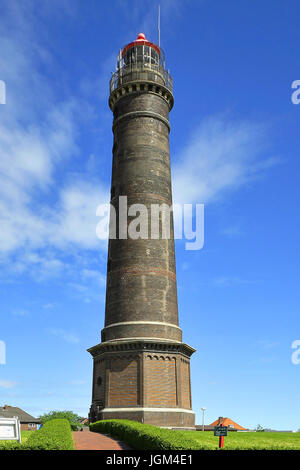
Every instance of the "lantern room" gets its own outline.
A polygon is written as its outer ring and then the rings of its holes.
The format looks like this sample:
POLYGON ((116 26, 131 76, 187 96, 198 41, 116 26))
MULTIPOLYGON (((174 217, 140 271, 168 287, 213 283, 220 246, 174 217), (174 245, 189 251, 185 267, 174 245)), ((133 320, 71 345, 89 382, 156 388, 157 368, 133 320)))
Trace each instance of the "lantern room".
POLYGON ((123 62, 123 65, 127 66, 131 64, 137 65, 140 64, 146 65, 147 64, 157 66, 164 65, 164 59, 162 56, 163 54, 160 48, 155 44, 148 41, 143 33, 139 33, 137 39, 131 43, 124 47, 121 53, 121 58, 123 62))
POLYGON ((117 69, 115 73, 113 73, 110 83, 110 93, 126 83, 138 80, 145 80, 151 82, 156 82, 165 85, 172 93, 172 79, 169 73, 165 68, 165 58, 163 50, 160 47, 146 39, 145 34, 139 33, 136 40, 128 44, 122 49, 120 51, 117 62, 117 69))

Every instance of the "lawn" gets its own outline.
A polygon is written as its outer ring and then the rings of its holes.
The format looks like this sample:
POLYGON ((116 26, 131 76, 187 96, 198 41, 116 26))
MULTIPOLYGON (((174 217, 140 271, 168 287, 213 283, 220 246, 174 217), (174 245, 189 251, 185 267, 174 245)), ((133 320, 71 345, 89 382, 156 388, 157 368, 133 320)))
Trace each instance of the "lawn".
MULTIPOLYGON (((300 432, 294 433, 282 433, 260 432, 229 432, 228 435, 224 439, 224 449, 273 449, 277 450, 292 449, 300 450, 300 432)), ((197 440, 201 444, 208 446, 212 449, 216 449, 218 446, 219 438, 214 436, 213 432, 207 431, 204 432, 200 431, 173 431, 179 433, 186 437, 197 440)))

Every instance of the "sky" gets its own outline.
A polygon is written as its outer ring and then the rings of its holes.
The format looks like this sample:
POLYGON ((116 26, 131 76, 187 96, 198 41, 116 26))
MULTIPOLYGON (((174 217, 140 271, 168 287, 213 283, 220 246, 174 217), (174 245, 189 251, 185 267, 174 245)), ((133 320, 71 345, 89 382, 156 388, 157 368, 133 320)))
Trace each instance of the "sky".
MULTIPOLYGON (((299 2, 279 0, 161 0, 161 43, 174 83, 175 105, 170 114, 170 143, 174 202, 205 204, 204 246, 201 250, 187 251, 182 240, 176 240, 179 316, 184 340, 198 351, 191 358, 193 408, 196 413, 196 423, 201 423, 201 407, 206 407, 205 423, 210 423, 220 416, 227 416, 244 426, 253 429, 259 424, 267 428, 296 430, 300 428, 299 388, 300 384, 300 365, 292 363, 292 343, 300 339, 299 304, 299 195, 299 138, 300 106, 292 102, 292 83, 299 78, 299 2)), ((13 2, 0 0, 0 79, 6 84, 6 104, 0 104, 0 342, 6 346, 6 361, 0 365, 0 405, 18 406, 35 416, 56 409, 68 409, 86 417, 91 401, 92 359, 86 349, 98 343, 104 320, 107 243, 96 238, 97 205, 108 202, 112 159, 112 115, 108 105, 108 83, 115 68, 118 51, 142 32, 153 42, 157 42, 157 1, 107 0, 17 0, 13 2)))

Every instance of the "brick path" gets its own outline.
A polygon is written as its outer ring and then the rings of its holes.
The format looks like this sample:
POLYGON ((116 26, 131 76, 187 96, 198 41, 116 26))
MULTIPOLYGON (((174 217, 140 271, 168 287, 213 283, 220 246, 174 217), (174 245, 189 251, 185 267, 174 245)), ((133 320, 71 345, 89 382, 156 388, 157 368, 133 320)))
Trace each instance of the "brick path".
POLYGON ((116 440, 106 435, 89 431, 81 431, 73 432, 73 438, 75 445, 75 450, 129 450, 130 448, 125 443, 116 440))

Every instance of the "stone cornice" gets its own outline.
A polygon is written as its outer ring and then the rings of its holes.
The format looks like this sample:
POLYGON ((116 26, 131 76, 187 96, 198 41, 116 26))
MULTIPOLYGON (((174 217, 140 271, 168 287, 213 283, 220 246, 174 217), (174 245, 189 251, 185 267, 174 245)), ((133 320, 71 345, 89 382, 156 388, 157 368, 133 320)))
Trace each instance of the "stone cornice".
POLYGON ((92 347, 87 350, 93 357, 106 353, 125 352, 144 352, 165 353, 163 352, 172 353, 179 353, 189 358, 196 350, 190 346, 185 343, 169 341, 159 340, 155 339, 155 340, 148 339, 144 341, 141 337, 136 339, 126 340, 113 340, 105 342, 100 343, 92 347))
POLYGON ((113 111, 115 105, 118 100, 124 96, 133 93, 142 93, 144 92, 149 93, 153 93, 159 96, 167 102, 171 111, 174 104, 174 99, 173 95, 169 89, 165 86, 159 83, 146 80, 135 80, 125 83, 111 92, 109 99, 109 108, 113 111))

